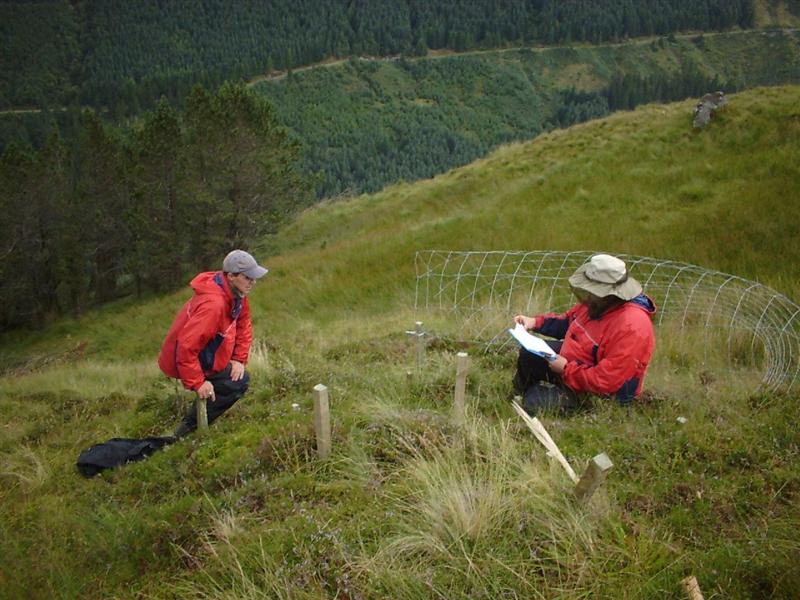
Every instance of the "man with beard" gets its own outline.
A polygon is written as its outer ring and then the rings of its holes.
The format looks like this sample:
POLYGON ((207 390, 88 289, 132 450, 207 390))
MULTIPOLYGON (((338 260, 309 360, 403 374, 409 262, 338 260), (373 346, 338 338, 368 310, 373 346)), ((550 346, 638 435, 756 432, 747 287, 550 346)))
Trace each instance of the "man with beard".
POLYGON ((513 382, 515 393, 522 395, 525 410, 532 415, 544 410, 567 412, 580 406, 580 395, 589 394, 613 397, 622 405, 630 404, 641 392, 645 376, 655 345, 652 317, 656 309, 652 299, 642 293, 642 286, 629 275, 624 261, 610 255, 600 254, 592 257, 569 278, 570 285, 579 302, 564 314, 551 313, 534 316, 515 315, 514 321, 527 329, 559 341, 546 341, 556 354, 550 361, 521 347, 513 382))

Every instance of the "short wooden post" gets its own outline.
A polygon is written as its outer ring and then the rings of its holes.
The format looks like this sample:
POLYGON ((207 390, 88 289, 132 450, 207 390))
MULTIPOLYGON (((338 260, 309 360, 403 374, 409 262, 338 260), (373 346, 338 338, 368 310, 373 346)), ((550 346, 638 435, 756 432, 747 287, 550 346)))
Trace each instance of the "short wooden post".
POLYGON ((413 382, 413 374, 411 370, 407 370, 406 373, 406 383, 409 388, 412 386, 413 382))
POLYGON ((318 384, 313 388, 314 396, 314 423, 316 435, 318 455, 322 460, 327 459, 330 454, 331 448, 331 437, 329 407, 328 388, 322 384, 318 384))
POLYGON ((207 405, 207 400, 202 398, 198 396, 196 400, 196 412, 197 430, 201 432, 208 430, 207 405))
POLYGON ((425 359, 425 333, 423 329, 423 322, 417 321, 415 323, 416 347, 417 369, 421 369, 425 359))
POLYGON ((584 502, 588 501, 597 489, 603 482, 606 478, 609 471, 613 468, 613 464, 605 453, 601 453, 592 459, 575 487, 575 495, 579 501, 584 502))
POLYGON ((702 594, 696 577, 692 576, 688 576, 681 581, 687 595, 690 600, 705 600, 702 594))
MULTIPOLYGON (((186 400, 188 391, 182 386, 180 380, 176 379, 175 382, 174 409, 176 415, 182 417, 186 414, 187 408, 186 400)), ((194 393, 192 396, 195 397, 194 393)))
POLYGON ((468 354, 460 351, 457 355, 457 364, 454 403, 454 414, 457 420, 463 420, 465 412, 465 400, 466 382, 468 367, 468 354))

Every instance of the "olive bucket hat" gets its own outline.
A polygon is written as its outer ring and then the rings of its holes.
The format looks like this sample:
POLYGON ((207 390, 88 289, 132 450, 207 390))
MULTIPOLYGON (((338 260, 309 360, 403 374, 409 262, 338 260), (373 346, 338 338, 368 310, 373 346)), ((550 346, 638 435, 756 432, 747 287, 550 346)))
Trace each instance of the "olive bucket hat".
POLYGON ((628 271, 625 262, 616 257, 604 254, 599 254, 591 257, 589 261, 579 267, 569 279, 569 284, 573 287, 590 293, 598 297, 615 296, 626 301, 630 300, 642 293, 642 286, 638 281, 628 275, 628 271))

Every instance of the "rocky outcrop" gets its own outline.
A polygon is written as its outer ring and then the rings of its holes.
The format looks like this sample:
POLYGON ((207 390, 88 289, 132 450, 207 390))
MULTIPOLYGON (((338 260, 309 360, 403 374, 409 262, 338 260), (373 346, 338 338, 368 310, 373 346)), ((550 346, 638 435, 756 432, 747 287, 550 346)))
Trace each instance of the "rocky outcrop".
POLYGON ((727 98, 721 90, 716 92, 705 94, 699 101, 695 107, 693 115, 693 128, 702 128, 712 119, 716 110, 727 104, 727 98))

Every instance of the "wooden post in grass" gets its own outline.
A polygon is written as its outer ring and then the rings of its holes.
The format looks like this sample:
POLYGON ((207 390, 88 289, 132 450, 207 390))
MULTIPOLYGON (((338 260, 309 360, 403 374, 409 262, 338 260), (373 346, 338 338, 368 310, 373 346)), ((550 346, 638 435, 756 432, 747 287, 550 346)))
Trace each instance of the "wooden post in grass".
POLYGON ((702 594, 696 577, 692 576, 689 576, 680 581, 685 590, 689 600, 705 600, 702 594))
POLYGON ((207 405, 207 400, 199 397, 197 397, 196 402, 196 414, 197 428, 198 432, 204 432, 208 430, 207 405))
POLYGON ((425 333, 423 329, 423 322, 417 321, 415 324, 416 346, 417 371, 421 370, 423 364, 425 359, 425 338, 424 340, 425 333))
POLYGON ((457 364, 454 403, 454 414, 457 421, 463 421, 465 410, 465 398, 466 382, 468 367, 468 354, 460 351, 457 355, 457 364))
POLYGON ((331 436, 328 393, 328 388, 322 384, 318 384, 313 388, 314 402, 314 423, 316 435, 318 455, 322 460, 327 459, 330 454, 331 448, 331 436))
POLYGON ((606 478, 609 471, 613 468, 613 464, 604 452, 592 458, 576 486, 574 492, 577 499, 582 502, 587 502, 606 478))

